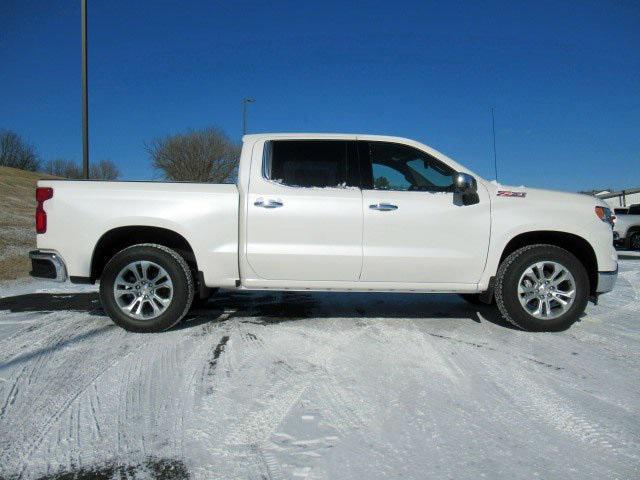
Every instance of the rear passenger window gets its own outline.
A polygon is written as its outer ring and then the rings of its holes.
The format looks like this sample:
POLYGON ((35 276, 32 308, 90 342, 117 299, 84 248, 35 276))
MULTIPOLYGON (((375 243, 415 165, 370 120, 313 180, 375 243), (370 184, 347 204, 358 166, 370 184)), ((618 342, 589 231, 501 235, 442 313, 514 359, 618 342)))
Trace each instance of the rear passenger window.
POLYGON ((290 186, 301 187, 345 187, 347 183, 348 141, 303 140, 269 141, 265 146, 264 169, 264 175, 267 179, 290 186))

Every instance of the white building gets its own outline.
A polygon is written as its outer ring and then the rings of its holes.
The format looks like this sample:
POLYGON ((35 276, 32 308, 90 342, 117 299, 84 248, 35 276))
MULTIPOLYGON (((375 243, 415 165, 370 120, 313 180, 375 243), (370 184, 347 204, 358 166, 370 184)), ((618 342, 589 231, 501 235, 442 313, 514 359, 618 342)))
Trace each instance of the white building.
POLYGON ((594 194, 598 197, 602 199, 613 208, 622 207, 627 207, 636 204, 640 204, 640 188, 634 188, 613 192, 605 191, 594 194))

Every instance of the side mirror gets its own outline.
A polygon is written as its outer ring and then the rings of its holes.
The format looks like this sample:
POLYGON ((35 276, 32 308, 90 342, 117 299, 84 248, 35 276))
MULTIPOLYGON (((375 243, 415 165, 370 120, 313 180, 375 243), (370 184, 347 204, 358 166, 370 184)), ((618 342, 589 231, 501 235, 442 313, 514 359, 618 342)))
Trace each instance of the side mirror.
POLYGON ((477 193, 477 182, 473 176, 463 172, 459 172, 454 175, 454 192, 460 195, 462 200, 462 205, 471 205, 479 203, 479 196, 477 193))
POLYGON ((477 192, 477 183, 474 177, 466 173, 459 172, 454 175, 454 192, 464 194, 477 192))

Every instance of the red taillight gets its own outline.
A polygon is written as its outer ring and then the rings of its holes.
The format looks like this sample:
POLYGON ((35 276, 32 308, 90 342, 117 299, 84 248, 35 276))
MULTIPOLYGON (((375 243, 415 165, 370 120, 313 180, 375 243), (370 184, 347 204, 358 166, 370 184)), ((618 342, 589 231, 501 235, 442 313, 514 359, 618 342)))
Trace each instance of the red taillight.
POLYGON ((46 232, 47 228, 47 217, 43 207, 44 202, 49 199, 53 198, 53 189, 49 187, 36 187, 36 198, 37 204, 35 216, 36 229, 36 233, 41 234, 46 232))
POLYGON ((37 187, 36 190, 36 201, 40 203, 42 203, 47 200, 52 198, 53 196, 53 189, 49 187, 37 187))

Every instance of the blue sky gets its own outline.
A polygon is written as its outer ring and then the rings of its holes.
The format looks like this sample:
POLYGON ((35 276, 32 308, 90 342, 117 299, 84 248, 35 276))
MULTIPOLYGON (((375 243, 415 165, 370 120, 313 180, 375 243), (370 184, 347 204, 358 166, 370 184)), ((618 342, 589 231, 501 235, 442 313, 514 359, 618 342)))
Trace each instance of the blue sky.
MULTIPOLYGON (((111 1, 89 0, 90 56, 89 60, 91 159, 112 158, 129 180, 153 177, 144 144, 155 137, 192 128, 219 126, 237 139, 241 133, 241 98, 252 95, 257 102, 250 106, 249 127, 250 132, 283 131, 359 132, 407 136, 431 145, 487 178, 493 178, 490 107, 495 107, 499 180, 503 183, 572 190, 600 187, 624 188, 640 186, 640 1, 619 1, 373 2, 111 1)), ((0 127, 15 130, 35 145, 44 159, 60 157, 81 161, 80 70, 80 1, 4 1, 0 7, 0 127)))

